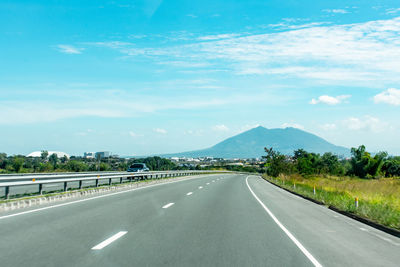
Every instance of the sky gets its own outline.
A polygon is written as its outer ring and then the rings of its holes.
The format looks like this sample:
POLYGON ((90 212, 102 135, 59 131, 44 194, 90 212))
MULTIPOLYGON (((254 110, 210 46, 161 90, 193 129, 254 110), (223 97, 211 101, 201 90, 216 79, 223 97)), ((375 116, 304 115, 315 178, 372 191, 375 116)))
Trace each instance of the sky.
POLYGON ((181 0, 101 1, 53 0, 41 1, 1 0, 0 8, 0 151, 10 154, 26 154, 38 150, 63 151, 72 155, 81 155, 86 151, 107 151, 124 156, 179 152, 207 148, 231 136, 260 125, 269 128, 296 127, 317 135, 332 143, 350 148, 365 144, 368 151, 386 151, 400 156, 400 1, 378 0, 299 0, 187 1, 181 0))

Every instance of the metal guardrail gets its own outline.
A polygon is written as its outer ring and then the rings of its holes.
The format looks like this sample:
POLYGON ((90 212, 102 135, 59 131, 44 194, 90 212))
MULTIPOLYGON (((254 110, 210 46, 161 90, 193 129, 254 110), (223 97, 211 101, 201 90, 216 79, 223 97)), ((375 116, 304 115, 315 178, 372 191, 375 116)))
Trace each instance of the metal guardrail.
POLYGON ((119 183, 123 183, 124 178, 130 182, 135 181, 151 179, 159 179, 163 178, 212 173, 220 173, 225 171, 192 171, 163 171, 131 173, 127 172, 107 173, 91 173, 61 174, 57 175, 51 174, 34 174, 15 176, 0 176, 0 188, 5 188, 5 198, 9 200, 10 192, 10 187, 38 185, 38 194, 43 194, 43 185, 45 184, 64 183, 63 190, 67 191, 69 182, 79 182, 77 189, 83 189, 83 181, 95 181, 95 187, 98 187, 101 180, 108 180, 108 185, 111 185, 113 179, 119 179, 119 183))

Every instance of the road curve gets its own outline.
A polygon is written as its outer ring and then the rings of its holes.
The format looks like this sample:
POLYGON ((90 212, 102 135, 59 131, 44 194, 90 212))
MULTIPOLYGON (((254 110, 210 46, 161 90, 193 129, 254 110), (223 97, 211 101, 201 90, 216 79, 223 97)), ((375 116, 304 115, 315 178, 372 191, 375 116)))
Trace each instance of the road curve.
POLYGON ((98 198, 88 199, 62 206, 25 213, 14 211, 14 216, 0 215, 0 266, 206 266, 396 266, 400 261, 400 239, 389 235, 286 192, 273 186, 256 176, 231 175, 212 175, 144 188, 98 198))

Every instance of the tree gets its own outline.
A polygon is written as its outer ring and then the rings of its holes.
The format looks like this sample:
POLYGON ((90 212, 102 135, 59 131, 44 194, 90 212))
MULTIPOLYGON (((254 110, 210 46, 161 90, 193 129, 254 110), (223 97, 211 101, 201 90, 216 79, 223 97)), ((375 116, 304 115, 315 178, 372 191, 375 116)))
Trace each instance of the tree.
POLYGON ((41 157, 42 161, 45 161, 47 158, 49 153, 47 152, 49 151, 44 150, 42 151, 41 152, 41 157))
POLYGON ((296 167, 299 172, 299 173, 307 175, 313 174, 317 174, 321 173, 322 166, 320 156, 319 154, 311 153, 308 152, 302 149, 297 149, 299 150, 294 151, 294 155, 293 158, 296 162, 296 167))
POLYGON ((278 151, 274 151, 272 147, 270 148, 264 148, 264 149, 267 154, 267 155, 262 157, 267 160, 266 161, 265 165, 267 173, 267 174, 272 176, 275 177, 280 176, 278 175, 282 173, 286 173, 290 172, 290 165, 285 155, 283 155, 279 152, 278 151))
MULTIPOLYGON (((77 160, 70 160, 66 165, 66 169, 70 171, 77 172, 86 171, 88 167, 85 163, 77 160)), ((93 166, 95 166, 94 163, 93 166)))
POLYGON ((49 156, 49 161, 52 165, 54 170, 56 169, 58 161, 58 157, 57 154, 54 153, 49 156))
POLYGON ((365 147, 366 146, 362 145, 357 148, 351 148, 351 152, 352 156, 351 161, 352 168, 351 170, 352 174, 353 174, 361 178, 364 178, 367 174, 366 167, 369 163, 370 155, 365 151, 365 147))
POLYGON ((68 158, 65 154, 62 158, 60 158, 61 163, 65 164, 68 160, 68 158))
POLYGON ((5 153, 0 153, 0 169, 6 169, 7 164, 8 162, 7 158, 7 154, 5 153))
POLYGON ((109 164, 102 162, 101 162, 99 167, 100 171, 109 171, 111 169, 109 165, 109 164))
POLYGON ((35 172, 39 171, 40 167, 40 159, 38 158, 33 158, 32 163, 33 171, 35 172))
POLYGON ((352 157, 350 162, 352 166, 351 173, 361 178, 365 178, 368 175, 372 177, 376 176, 380 171, 385 159, 387 156, 387 152, 381 152, 377 153, 373 158, 370 153, 366 151, 365 147, 366 146, 362 145, 357 148, 352 148, 351 151, 352 157))
POLYGON ((17 171, 17 173, 21 171, 23 165, 25 160, 24 159, 23 157, 19 156, 15 157, 14 156, 12 163, 13 168, 16 173, 17 171))
POLYGON ((344 173, 345 171, 343 166, 339 160, 338 156, 329 152, 326 153, 325 152, 321 158, 322 172, 324 173, 328 173, 332 175, 344 175, 344 173))
POLYGON ((392 157, 388 159, 382 164, 381 170, 387 178, 388 177, 400 177, 400 157, 392 157))
POLYGON ((385 160, 387 156, 387 152, 378 152, 374 157, 370 159, 369 165, 367 167, 367 171, 369 175, 374 176, 378 175, 380 173, 382 165, 383 165, 385 160))

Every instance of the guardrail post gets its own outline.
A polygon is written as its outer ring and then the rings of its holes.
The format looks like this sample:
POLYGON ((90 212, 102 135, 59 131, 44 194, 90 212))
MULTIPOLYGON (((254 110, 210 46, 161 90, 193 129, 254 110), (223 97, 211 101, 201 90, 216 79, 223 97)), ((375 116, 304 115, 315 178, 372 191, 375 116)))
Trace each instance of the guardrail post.
POLYGON ((120 184, 122 184, 122 182, 123 178, 121 176, 120 178, 120 184))
POLYGON ((80 180, 79 183, 79 189, 82 189, 82 180, 80 180))
POLYGON ((67 182, 64 182, 64 188, 63 186, 64 192, 67 191, 67 182))
POLYGON ((107 184, 111 185, 112 183, 112 178, 109 178, 109 183, 107 184))
POLYGON ((129 182, 132 182, 132 177, 129 177, 129 182))
POLYGON ((9 199, 9 186, 6 186, 5 189, 5 199, 9 199))
POLYGON ((42 195, 43 191, 43 184, 39 184, 39 194, 42 195))
POLYGON ((96 179, 95 182, 95 187, 98 187, 99 185, 99 179, 96 179))

